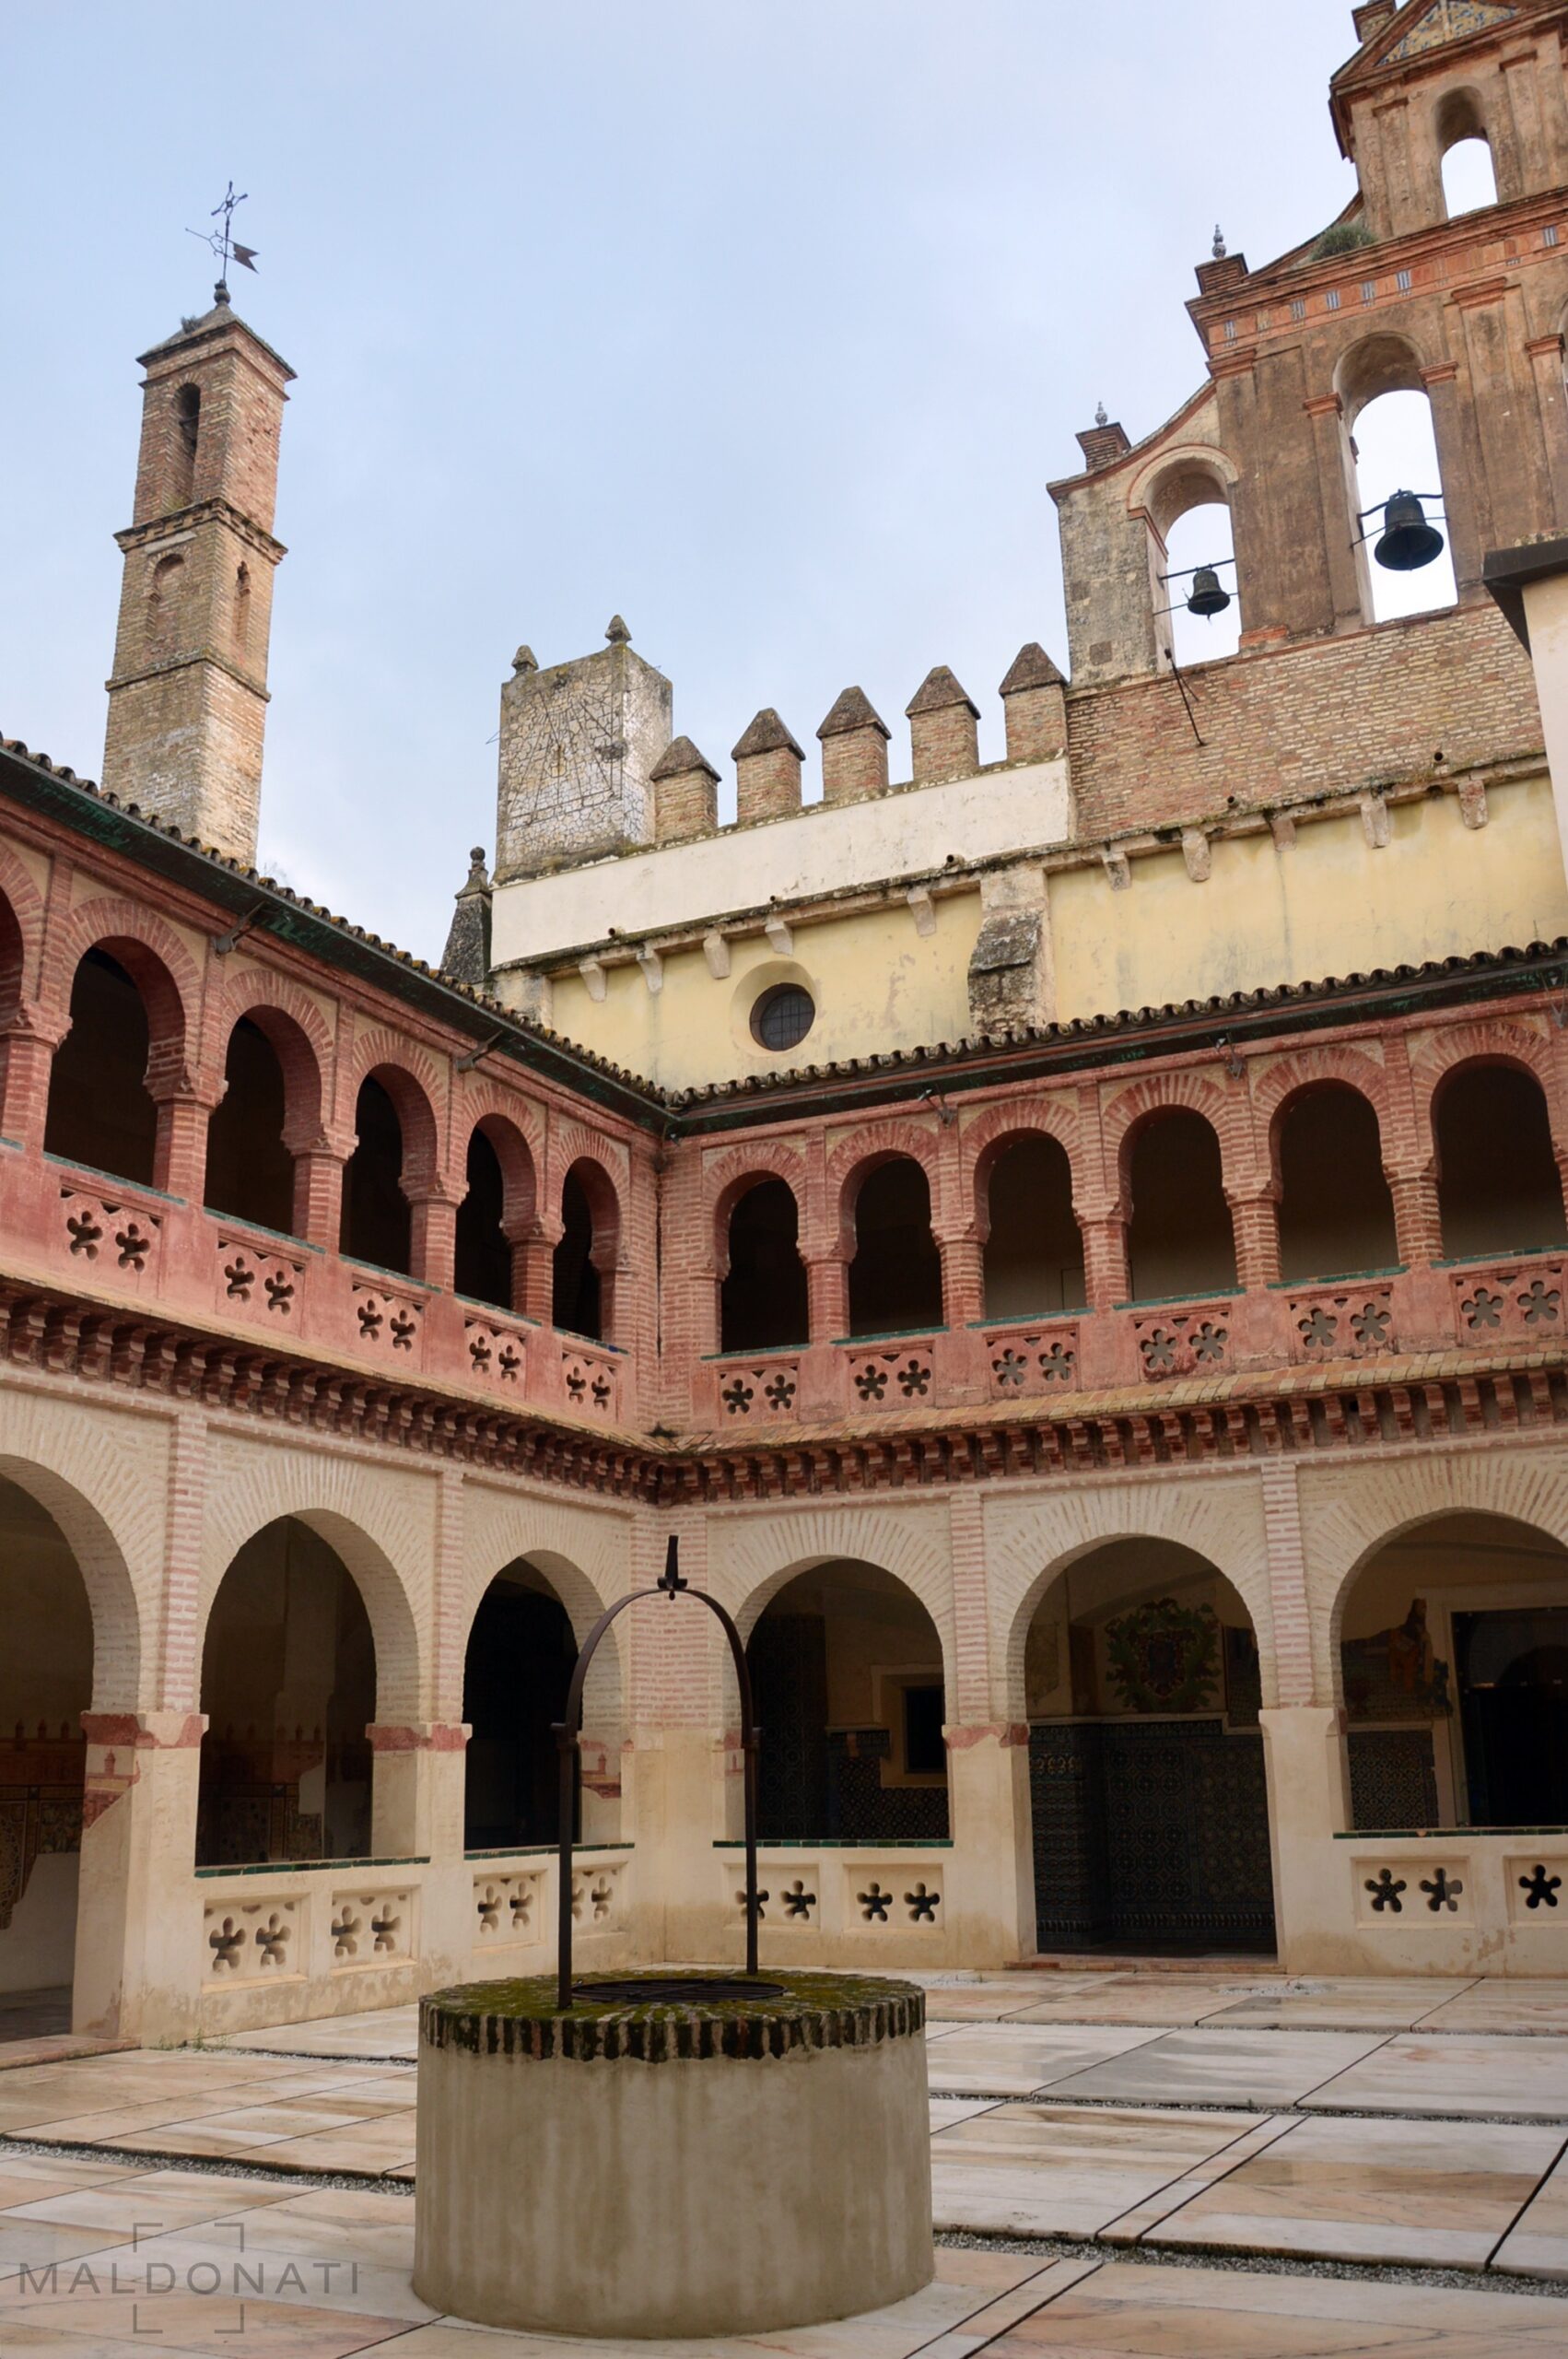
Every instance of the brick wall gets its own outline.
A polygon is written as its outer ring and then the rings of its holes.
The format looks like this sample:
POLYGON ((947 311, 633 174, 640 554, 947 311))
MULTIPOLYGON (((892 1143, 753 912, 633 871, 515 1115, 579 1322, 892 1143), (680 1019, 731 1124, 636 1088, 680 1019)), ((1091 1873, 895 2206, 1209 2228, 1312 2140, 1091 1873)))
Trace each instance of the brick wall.
POLYGON ((1353 792, 1436 771, 1438 776, 1540 749, 1543 735, 1529 660, 1490 603, 1205 667, 1186 676, 1204 748, 1196 745, 1176 682, 1168 675, 1095 689, 1069 698, 1070 744, 1079 835, 1090 837, 1196 819, 1236 806, 1264 806, 1316 793, 1353 792))

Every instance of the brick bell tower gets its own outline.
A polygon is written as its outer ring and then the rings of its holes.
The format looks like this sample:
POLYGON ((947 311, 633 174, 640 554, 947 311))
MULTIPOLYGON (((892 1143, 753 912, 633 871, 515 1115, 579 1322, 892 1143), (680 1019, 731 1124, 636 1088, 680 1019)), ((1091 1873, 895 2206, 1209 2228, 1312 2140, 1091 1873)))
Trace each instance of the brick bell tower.
POLYGON ((293 370, 233 312, 221 282, 214 309, 144 355, 144 409, 133 522, 115 536, 125 560, 102 770, 105 788, 249 866, 256 859, 273 577, 285 548, 273 535, 281 417, 293 370))

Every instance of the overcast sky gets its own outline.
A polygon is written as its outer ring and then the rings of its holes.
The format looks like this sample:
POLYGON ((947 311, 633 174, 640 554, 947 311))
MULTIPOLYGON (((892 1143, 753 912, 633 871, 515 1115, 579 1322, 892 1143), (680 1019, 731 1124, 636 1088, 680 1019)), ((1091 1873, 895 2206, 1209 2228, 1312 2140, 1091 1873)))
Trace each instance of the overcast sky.
POLYGON ((931 663, 950 663, 982 709, 982 757, 1001 754, 998 683, 1021 642, 1037 637, 1066 663, 1050 477, 1071 473, 1099 399, 1138 440, 1196 389, 1203 358, 1184 306, 1218 221, 1256 266, 1328 224, 1354 189, 1326 111, 1328 76, 1354 48, 1348 0, 277 0, 242 10, 170 0, 8 0, 0 29, 0 194, 6 365, 0 380, 0 730, 98 776, 121 562, 110 535, 129 521, 139 407, 134 357, 210 301, 211 260, 190 236, 233 175, 261 275, 233 272, 238 308, 299 372, 285 425, 262 851, 274 874, 422 956, 439 953, 471 843, 492 844, 498 690, 521 640, 546 664, 596 649, 614 610, 674 684, 675 722, 720 768, 757 707, 776 704, 815 761, 814 727, 845 685, 860 682, 894 729, 894 775, 907 774, 906 704, 931 663))

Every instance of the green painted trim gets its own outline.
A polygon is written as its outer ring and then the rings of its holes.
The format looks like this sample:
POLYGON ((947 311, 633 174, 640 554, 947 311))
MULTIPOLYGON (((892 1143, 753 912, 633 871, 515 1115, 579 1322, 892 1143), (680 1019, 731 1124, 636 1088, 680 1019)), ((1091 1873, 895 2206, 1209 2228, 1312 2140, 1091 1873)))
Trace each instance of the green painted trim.
POLYGON ((403 1857, 380 1857, 369 1859, 307 1860, 195 1868, 193 1873, 200 1881, 231 1877, 250 1877, 271 1876, 274 1880, 302 1872, 353 1872, 357 1878, 370 1871, 410 1866, 429 1866, 429 1855, 410 1855, 403 1857))
POLYGON ((151 1184, 130 1179, 123 1175, 104 1171, 80 1161, 44 1150, 41 1158, 45 1163, 86 1177, 114 1191, 131 1190, 173 1206, 183 1207, 188 1200, 158 1189, 151 1184))
MULTIPOLYGON (((539 1844, 467 1850, 462 1855, 465 1860, 485 1860, 540 1856, 553 1858, 558 1855, 558 1845, 555 1843, 539 1844)), ((575 1843, 572 1848, 574 1858, 587 1853, 630 1852, 636 1848, 633 1842, 575 1843)))
MULTIPOLYGON (((954 1847, 953 1838, 766 1838, 758 1837, 759 1852, 783 1850, 861 1850, 865 1851, 949 1850, 954 1847)), ((744 1850, 743 1838, 714 1838, 712 1848, 744 1850)))
POLYGON ((1267 1290, 1300 1292, 1324 1287, 1363 1284, 1380 1279, 1392 1278, 1409 1273, 1409 1265, 1401 1263, 1371 1268, 1366 1270, 1335 1273, 1317 1277, 1270 1282, 1267 1290))
POLYGON ((911 1340, 934 1342, 937 1337, 951 1332, 944 1324, 915 1326, 900 1330, 883 1331, 867 1335, 833 1337, 828 1340, 834 1346, 863 1347, 889 1342, 900 1342, 911 1340))

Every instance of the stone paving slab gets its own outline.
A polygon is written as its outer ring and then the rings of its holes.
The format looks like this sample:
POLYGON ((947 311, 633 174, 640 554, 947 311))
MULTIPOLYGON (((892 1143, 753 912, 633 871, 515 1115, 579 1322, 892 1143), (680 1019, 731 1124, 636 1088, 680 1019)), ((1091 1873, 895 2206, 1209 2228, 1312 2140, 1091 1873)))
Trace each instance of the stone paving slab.
POLYGON ((1568 2302, 1502 2293, 1453 2291, 1427 2286, 1108 2261, 1059 2294, 989 2346, 987 2359, 1036 2359, 1042 2353, 1074 2359, 1449 2359, 1560 2358, 1568 2348, 1568 2302))
POLYGON ((1433 2032, 1474 2033, 1568 2033, 1568 1978, 1493 1978, 1475 1982, 1423 2019, 1422 2029, 1433 2032))
POLYGON ((1434 2029, 1438 2012, 1471 1989, 1469 1981, 1393 1977, 1384 1979, 1286 1981, 1271 1990, 1259 1986, 1204 2017, 1207 2025, 1295 2029, 1334 2029, 1395 2032, 1418 2025, 1434 2029))
POLYGON ((1150 2030, 1111 2026, 985 2025, 945 2029, 930 2046, 928 2063, 930 2088, 938 2094, 988 2094, 1026 2096, 1148 2042, 1155 2036, 1150 2030))
POLYGON ((1445 2136, 1421 2121, 1324 2118, 1291 2122, 1261 2153, 1244 2160, 1162 2221, 1153 2233, 1161 2244, 1374 2263, 1482 2270, 1561 2154, 1565 2137, 1561 2129, 1474 2123, 1445 2136))
POLYGON ((1537 2277, 1559 2277, 1568 2280, 1568 2156, 1563 2156, 1527 2206, 1495 2256, 1492 2266, 1499 2271, 1537 2277))
POLYGON ((932 2145, 933 2210, 938 2228, 1039 2236, 1095 2235, 1169 2183, 1185 2177, 1260 2125, 1258 2116, 1238 2113, 1126 2110, 1045 2104, 1000 2106, 937 2133, 932 2145))
MULTIPOLYGON (((1463 2116, 1515 2115, 1529 2118, 1568 2120, 1568 2037, 1428 2036, 1425 2032, 1391 2037, 1360 2061, 1323 2082, 1304 2100, 1314 2109, 1381 2109, 1398 2113, 1463 2116)), ((1302 2036, 1326 2041, 1334 2035, 1316 2034, 1302 2036)))
POLYGON ((1214 2105, 1261 2109, 1294 2105, 1385 2045, 1375 2036, 1316 2031, 1293 2032, 1204 2027, 1146 2039, 1129 2050, 1052 2082, 1052 2095, 1059 2098, 1090 2097, 1130 2105, 1214 2105))
POLYGON ((1013 2023, 1073 2022, 1149 2026, 1153 2028, 1190 2027, 1235 2003, 1239 1994, 1258 1987, 1249 1982, 1206 1980, 1192 1977, 1158 1975, 1105 1978, 1089 1989, 1041 1994, 1033 2004, 1008 2017, 1013 2023))

